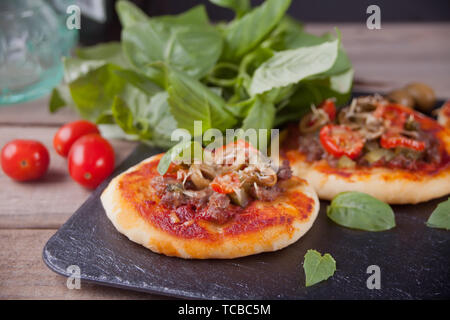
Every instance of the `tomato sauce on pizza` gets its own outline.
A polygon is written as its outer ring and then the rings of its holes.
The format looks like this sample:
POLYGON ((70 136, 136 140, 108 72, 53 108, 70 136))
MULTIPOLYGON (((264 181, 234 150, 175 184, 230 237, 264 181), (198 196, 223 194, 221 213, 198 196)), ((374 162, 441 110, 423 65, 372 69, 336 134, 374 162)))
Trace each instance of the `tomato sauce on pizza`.
MULTIPOLYGON (((254 164, 249 163, 247 156, 241 163, 223 164, 196 164, 172 163, 166 173, 162 177, 158 172, 157 167, 161 156, 152 161, 142 164, 137 170, 124 174, 119 183, 118 187, 122 195, 145 220, 162 230, 178 237, 186 239, 201 239, 207 241, 217 241, 220 237, 240 235, 279 225, 289 226, 295 219, 308 220, 316 209, 315 200, 307 195, 297 191, 297 186, 307 184, 304 180, 292 176, 289 162, 285 160, 277 170, 273 169, 266 159, 254 164), (286 210, 283 206, 287 204, 295 210, 286 210)), ((233 144, 222 151, 229 152, 228 148, 240 146, 233 144)))

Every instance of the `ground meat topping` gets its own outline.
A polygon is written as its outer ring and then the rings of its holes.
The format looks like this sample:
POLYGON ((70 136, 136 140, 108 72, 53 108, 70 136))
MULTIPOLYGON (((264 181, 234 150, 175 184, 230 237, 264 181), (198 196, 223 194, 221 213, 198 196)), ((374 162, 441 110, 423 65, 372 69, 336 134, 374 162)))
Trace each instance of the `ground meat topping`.
POLYGON ((216 222, 220 224, 224 223, 234 216, 235 211, 231 210, 224 210, 229 207, 230 203, 230 198, 224 194, 221 194, 214 192, 210 198, 206 209, 202 213, 202 217, 206 220, 211 220, 216 222))
POLYGON ((299 138, 299 150, 306 155, 306 160, 310 162, 322 160, 326 155, 326 153, 321 144, 319 138, 317 134, 308 134, 306 135, 301 135, 299 138))
MULTIPOLYGON (((270 159, 261 154, 258 150, 251 147, 246 151, 244 159, 236 157, 238 163, 231 163, 207 162, 199 164, 178 163, 173 170, 177 175, 155 177, 150 183, 156 194, 160 199, 160 205, 174 210, 180 221, 184 221, 193 215, 195 219, 202 219, 220 224, 226 223, 254 200, 265 201, 274 201, 283 191, 279 183, 292 178, 292 172, 288 160, 284 160, 278 170, 273 169, 270 159), (250 161, 251 157, 259 161, 250 161)), ((220 155, 232 159, 232 154, 226 145, 220 152, 220 155)), ((239 142, 239 148, 244 148, 243 144, 239 142)), ((213 160, 216 154, 212 153, 213 160)))
POLYGON ((292 176, 292 171, 290 167, 289 162, 288 160, 283 160, 282 164, 279 168, 277 174, 278 179, 281 180, 287 180, 291 178, 292 176))
POLYGON ((408 111, 401 111, 403 107, 392 106, 379 95, 355 98, 350 105, 341 109, 332 124, 344 125, 352 130, 357 131, 364 137, 365 147, 359 156, 353 160, 339 161, 340 158, 328 153, 324 148, 319 138, 319 132, 322 127, 313 132, 303 132, 298 139, 298 150, 306 156, 306 161, 311 162, 325 160, 332 167, 348 167, 351 163, 366 167, 383 166, 408 170, 417 170, 425 167, 430 168, 445 162, 448 155, 442 147, 442 143, 436 136, 436 127, 431 128, 422 127, 420 117, 408 111), (402 146, 387 148, 381 145, 381 138, 389 133, 394 133, 405 139, 415 140, 425 144, 425 148, 421 150, 415 150, 402 146), (403 122, 401 117, 407 117, 403 122))
POLYGON ((283 191, 283 189, 278 185, 272 186, 274 187, 269 187, 253 185, 250 189, 250 193, 253 197, 258 199, 262 201, 272 201, 276 199, 283 191))

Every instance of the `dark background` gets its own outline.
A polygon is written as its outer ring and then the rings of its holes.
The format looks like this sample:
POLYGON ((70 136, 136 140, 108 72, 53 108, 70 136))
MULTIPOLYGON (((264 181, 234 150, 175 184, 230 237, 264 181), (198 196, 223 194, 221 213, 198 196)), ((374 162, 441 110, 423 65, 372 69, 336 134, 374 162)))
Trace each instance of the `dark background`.
MULTIPOLYGON (((365 21, 367 16, 366 10, 369 5, 376 4, 381 8, 382 21, 391 22, 424 21, 450 21, 450 0, 430 0, 428 1, 422 0, 417 1, 405 0, 324 0, 293 0, 288 13, 300 20, 314 22, 361 22, 365 21)), ((230 19, 234 16, 229 10, 218 7, 206 0, 150 0, 142 1, 135 1, 140 4, 149 15, 170 14, 182 12, 200 3, 205 4, 212 20, 219 20, 230 19)), ((264 1, 253 1, 251 2, 256 6, 264 1)))
MULTIPOLYGON (((446 22, 450 21, 450 0, 418 0, 414 1, 402 0, 318 0, 293 0, 288 12, 290 15, 304 22, 344 22, 365 23, 368 16, 366 10, 369 5, 376 4, 381 8, 381 22, 446 22)), ((228 20, 233 18, 233 11, 219 7, 206 0, 131 0, 150 16, 181 13, 199 4, 204 4, 212 21, 228 20)), ((83 16, 80 38, 82 44, 89 45, 104 41, 120 40, 120 24, 114 10, 115 0, 105 0, 107 14, 108 18, 106 23, 101 24, 83 16)), ((252 0, 252 5, 257 5, 263 2, 262 0, 252 0)), ((99 0, 83 0, 87 1, 101 1, 99 0)))

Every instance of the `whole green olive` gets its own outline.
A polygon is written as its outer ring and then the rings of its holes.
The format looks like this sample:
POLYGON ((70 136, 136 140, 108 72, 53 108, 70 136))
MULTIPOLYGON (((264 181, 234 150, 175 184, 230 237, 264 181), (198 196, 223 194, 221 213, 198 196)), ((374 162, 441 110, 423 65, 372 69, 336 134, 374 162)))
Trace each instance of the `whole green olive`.
POLYGON ((393 102, 412 108, 414 107, 415 100, 414 99, 409 93, 409 92, 404 89, 399 89, 392 91, 387 94, 386 98, 393 102))
POLYGON ((423 83, 415 82, 416 83, 411 83, 406 86, 405 89, 413 98, 418 109, 422 111, 430 111, 434 106, 436 102, 436 97, 433 89, 429 86, 423 83))

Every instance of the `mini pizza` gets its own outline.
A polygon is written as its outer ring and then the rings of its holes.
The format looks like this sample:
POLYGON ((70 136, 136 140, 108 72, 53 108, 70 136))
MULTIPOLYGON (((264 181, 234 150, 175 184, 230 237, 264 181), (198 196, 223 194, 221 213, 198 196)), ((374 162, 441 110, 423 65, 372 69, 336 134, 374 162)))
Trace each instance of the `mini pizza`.
POLYGON ((448 128, 446 129, 450 129, 450 100, 448 101, 446 101, 442 107, 437 110, 438 120, 438 121, 442 126, 448 128))
POLYGON ((282 144, 281 154, 290 161, 294 174, 305 178, 316 190, 320 198, 330 200, 339 193, 345 191, 354 191, 365 192, 387 203, 398 204, 417 203, 450 194, 450 131, 431 118, 401 105, 391 103, 377 95, 355 98, 349 106, 337 111, 332 100, 327 100, 302 118, 299 125, 291 125, 282 144))
POLYGON ((162 177, 158 172, 157 168, 163 154, 156 155, 147 159, 113 179, 101 196, 101 200, 107 215, 117 230, 132 240, 157 253, 184 258, 206 259, 211 258, 228 259, 281 249, 295 242, 309 230, 317 216, 319 205, 316 193, 305 180, 293 176, 288 161, 284 161, 276 171, 270 161, 257 150, 240 141, 210 152, 209 162, 188 164, 184 161, 172 161, 166 173, 162 177), (249 147, 243 157, 236 157, 233 151, 242 147, 249 147), (250 161, 252 155, 256 155, 259 161, 250 161))

